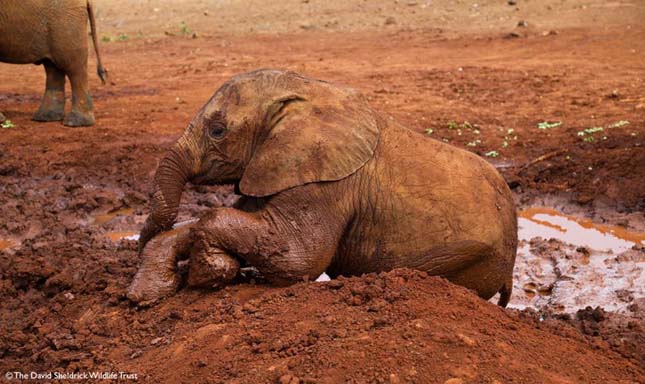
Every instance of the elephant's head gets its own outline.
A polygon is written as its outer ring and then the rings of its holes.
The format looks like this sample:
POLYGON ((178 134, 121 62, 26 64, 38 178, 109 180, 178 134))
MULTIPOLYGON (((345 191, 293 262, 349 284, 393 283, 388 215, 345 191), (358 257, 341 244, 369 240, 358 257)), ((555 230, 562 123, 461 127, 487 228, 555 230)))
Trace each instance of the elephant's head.
POLYGON ((232 78, 221 87, 195 116, 184 133, 159 164, 153 183, 152 210, 141 232, 139 246, 140 252, 147 242, 159 232, 170 228, 175 222, 182 192, 186 183, 203 184, 235 184, 240 193, 247 196, 261 197, 275 194, 286 189, 313 182, 340 180, 355 172, 373 156, 380 133, 375 116, 362 96, 353 91, 332 86, 325 82, 309 79, 294 73, 274 70, 259 70, 232 78))

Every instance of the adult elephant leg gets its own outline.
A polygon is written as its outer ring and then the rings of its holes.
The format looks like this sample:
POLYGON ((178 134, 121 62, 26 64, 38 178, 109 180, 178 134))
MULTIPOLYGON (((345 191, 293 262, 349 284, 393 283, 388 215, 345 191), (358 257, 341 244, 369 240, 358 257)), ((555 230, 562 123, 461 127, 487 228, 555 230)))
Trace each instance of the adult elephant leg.
POLYGON ((64 117, 65 95, 65 73, 54 65, 51 61, 46 60, 44 63, 46 74, 46 89, 40 106, 32 118, 35 121, 41 121, 45 122, 50 121, 61 121, 64 117))
POLYGON ((70 113, 65 116, 64 125, 73 127, 80 126, 92 126, 95 122, 93 111, 93 102, 89 92, 87 68, 87 59, 83 64, 75 66, 68 74, 69 75, 72 89, 72 108, 70 113))

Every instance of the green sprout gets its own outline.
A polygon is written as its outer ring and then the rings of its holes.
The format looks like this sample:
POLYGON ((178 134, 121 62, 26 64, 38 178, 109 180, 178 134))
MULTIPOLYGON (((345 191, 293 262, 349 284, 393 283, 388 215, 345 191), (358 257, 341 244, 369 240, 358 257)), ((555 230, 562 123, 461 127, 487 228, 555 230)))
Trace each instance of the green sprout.
POLYGON ((183 35, 190 35, 192 32, 188 27, 184 21, 182 21, 180 25, 180 33, 183 35))
MULTIPOLYGON (((591 135, 598 132, 602 132, 605 130, 601 127, 591 127, 577 132, 577 136, 582 137, 584 142, 595 142, 595 138, 591 135)), ((606 136, 603 138, 606 139, 606 136)))
POLYGON ((592 128, 588 128, 583 131, 584 132, 587 134, 592 134, 598 132, 604 131, 605 130, 601 127, 590 127, 592 128))
POLYGON ((551 123, 546 121, 544 121, 537 124, 537 128, 543 130, 554 128, 559 126, 562 125, 562 121, 561 123, 560 121, 551 123))
POLYGON ((620 121, 613 123, 607 126, 607 128, 616 128, 630 124, 630 122, 625 120, 620 120, 620 121))
POLYGON ((119 34, 116 39, 116 40, 121 41, 125 41, 129 39, 129 36, 127 34, 123 33, 119 33, 119 34))
POLYGON ((111 42, 112 40, 112 38, 111 37, 107 35, 103 35, 101 38, 101 41, 104 42, 111 42))
POLYGON ((434 130, 431 128, 427 128, 425 131, 427 135, 429 135, 433 134, 434 130))
POLYGON ((448 129, 453 130, 458 128, 458 124, 454 121, 449 121, 447 127, 448 125, 448 129))
POLYGON ((4 122, 0 124, 0 128, 1 127, 5 129, 13 128, 15 127, 15 123, 14 125, 11 120, 5 120, 4 122))
POLYGON ((490 157, 494 158, 499 156, 499 153, 497 151, 493 150, 494 151, 490 151, 486 153, 485 154, 486 157, 490 157))

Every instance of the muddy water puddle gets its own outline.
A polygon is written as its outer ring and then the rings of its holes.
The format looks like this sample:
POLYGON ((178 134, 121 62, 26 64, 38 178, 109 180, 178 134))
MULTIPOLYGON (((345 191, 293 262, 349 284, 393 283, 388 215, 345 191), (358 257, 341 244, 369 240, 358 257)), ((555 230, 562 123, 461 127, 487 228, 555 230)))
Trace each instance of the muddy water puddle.
POLYGON ((625 312, 633 302, 645 300, 645 250, 645 233, 629 230, 623 227, 595 223, 590 220, 564 214, 552 208, 540 207, 531 207, 519 212, 518 219, 520 245, 518 251, 514 273, 514 292, 509 306, 517 308, 532 307, 538 309, 547 307, 553 310, 572 313, 587 306, 601 306, 610 311, 625 312))
MULTIPOLYGON (((110 231, 106 233, 107 237, 114 242, 117 242, 123 240, 131 240, 138 241, 140 230, 123 230, 121 231, 110 231)), ((163 232, 157 236, 171 236, 175 234, 177 229, 186 225, 196 222, 198 220, 188 220, 186 221, 180 222, 173 225, 173 229, 163 232)))
POLYGON ((121 240, 138 240, 139 236, 139 232, 137 231, 113 231, 106 233, 107 237, 114 242, 117 242, 121 240))
POLYGON ((623 227, 598 224, 588 219, 582 219, 560 213, 554 209, 541 207, 532 207, 519 212, 518 223, 520 227, 519 234, 520 239, 530 240, 535 237, 541 237, 547 239, 553 238, 563 242, 581 247, 587 247, 597 250, 620 252, 630 249, 635 245, 645 246, 645 232, 630 231, 623 227))
POLYGON ((92 220, 94 224, 102 225, 120 216, 128 216, 133 215, 135 209, 131 208, 123 208, 121 209, 115 210, 104 213, 96 214, 92 216, 92 220))

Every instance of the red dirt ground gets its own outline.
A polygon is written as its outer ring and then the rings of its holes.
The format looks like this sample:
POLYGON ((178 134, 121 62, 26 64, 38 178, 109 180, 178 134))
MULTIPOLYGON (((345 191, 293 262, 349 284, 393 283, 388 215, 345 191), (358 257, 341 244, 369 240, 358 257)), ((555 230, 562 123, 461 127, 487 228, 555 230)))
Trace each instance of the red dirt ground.
MULTIPOLYGON (((146 214, 150 179, 161 156, 218 86, 231 75, 261 67, 285 68, 359 89, 368 96, 373 107, 420 132, 481 154, 497 151, 496 164, 522 202, 547 195, 565 196, 592 217, 602 210, 642 218, 645 205, 643 136, 645 132, 645 6, 637 2, 532 1, 509 7, 505 2, 480 1, 478 6, 447 1, 415 2, 302 1, 280 13, 279 2, 232 3, 220 16, 206 1, 158 2, 158 6, 123 0, 97 3, 99 34, 123 41, 102 42, 100 49, 112 82, 102 88, 95 77, 91 78, 98 125, 75 130, 56 123, 30 122, 44 88, 44 71, 40 67, 0 64, 0 109, 16 126, 0 130, 0 342, 0 374, 7 371, 124 371, 137 373, 141 382, 305 382, 572 383, 645 382, 642 320, 609 328, 601 311, 585 310, 576 318, 501 309, 446 281, 407 271, 276 289, 247 281, 216 292, 184 290, 153 308, 134 308, 123 294, 138 265, 135 241, 112 242, 106 232, 138 230, 146 214), (95 215, 129 207, 132 214, 96 221, 95 215), (590 143, 577 133, 591 127, 604 127, 590 143), (543 121, 563 123, 543 131, 536 126, 543 121), (520 20, 528 21, 528 28, 515 27, 520 20)), ((232 203, 230 187, 189 187, 179 219, 193 217, 210 208, 232 203)), ((639 227, 643 222, 618 220, 619 224, 639 227)))

